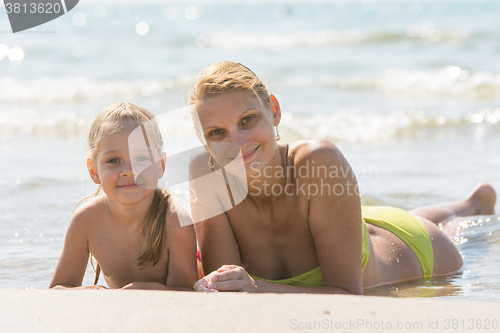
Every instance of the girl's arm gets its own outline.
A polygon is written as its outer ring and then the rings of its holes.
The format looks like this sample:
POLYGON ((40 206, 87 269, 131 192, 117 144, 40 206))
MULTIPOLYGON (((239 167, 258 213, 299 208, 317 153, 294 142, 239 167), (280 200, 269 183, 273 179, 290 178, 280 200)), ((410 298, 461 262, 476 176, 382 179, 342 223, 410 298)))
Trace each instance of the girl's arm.
MULTIPOLYGON (((89 252, 87 239, 86 214, 80 210, 74 214, 67 229, 62 252, 52 279, 48 288, 62 289, 73 288, 82 289, 81 285, 89 257, 89 252)), ((92 289, 98 288, 101 286, 93 286, 92 289)))
POLYGON ((196 239, 194 228, 188 213, 179 205, 176 205, 172 198, 169 205, 169 212, 167 215, 167 233, 166 242, 168 249, 168 272, 166 284, 166 288, 171 288, 175 290, 187 290, 191 291, 194 284, 198 279, 196 239), (188 222, 189 225, 181 226, 180 220, 184 223, 188 222))

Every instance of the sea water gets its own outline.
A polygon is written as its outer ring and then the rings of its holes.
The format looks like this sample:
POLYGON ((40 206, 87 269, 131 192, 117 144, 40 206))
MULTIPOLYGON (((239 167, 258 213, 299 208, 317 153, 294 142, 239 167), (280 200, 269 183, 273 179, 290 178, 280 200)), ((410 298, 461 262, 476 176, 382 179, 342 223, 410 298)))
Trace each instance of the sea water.
MULTIPOLYGON (((139 4, 130 2, 81 2, 69 13, 49 23, 24 32, 12 34, 5 11, 0 10, 0 50, 15 50, 10 55, 0 54, 0 288, 47 288, 62 248, 65 231, 76 203, 95 189, 85 169, 86 136, 91 122, 97 113, 112 102, 128 101, 142 106, 160 116, 183 106, 190 84, 197 73, 214 62, 227 59, 243 63, 257 73, 280 101, 283 115, 279 128, 283 141, 324 138, 335 142, 356 171, 364 203, 391 205, 406 209, 465 198, 479 181, 486 181, 500 189, 500 27, 498 22, 500 3, 492 1, 421 1, 399 2, 369 1, 232 3, 196 2, 171 3, 158 1, 139 4)), ((421 280, 368 290, 366 294, 500 300, 500 287, 495 277, 500 273, 500 223, 498 216, 470 218, 455 239, 465 260, 461 273, 426 281, 421 280)), ((166 145, 187 148, 187 143, 178 140, 179 134, 190 127, 188 119, 179 118, 169 124, 162 123, 166 145)), ((92 284, 93 272, 89 267, 83 284, 92 284)))

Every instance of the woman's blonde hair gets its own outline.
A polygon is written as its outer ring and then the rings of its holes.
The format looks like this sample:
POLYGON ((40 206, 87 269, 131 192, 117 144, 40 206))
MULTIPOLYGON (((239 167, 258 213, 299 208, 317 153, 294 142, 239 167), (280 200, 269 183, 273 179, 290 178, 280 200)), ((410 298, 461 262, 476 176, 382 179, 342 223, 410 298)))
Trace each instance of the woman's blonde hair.
MULTIPOLYGON (((115 103, 102 110, 92 124, 88 136, 88 143, 89 147, 88 158, 93 161, 95 161, 102 142, 105 137, 120 130, 124 127, 124 122, 134 125, 140 126, 147 122, 148 138, 153 138, 149 142, 153 141, 150 148, 156 148, 159 154, 163 147, 163 142, 158 124, 153 114, 142 108, 130 103, 115 103)), ((165 223, 166 215, 170 198, 170 194, 164 189, 156 188, 154 192, 154 197, 152 203, 144 221, 143 234, 145 239, 143 246, 144 250, 138 259, 138 266, 144 265, 151 261, 154 265, 160 260, 165 241, 165 223)), ((87 198, 99 196, 103 188, 99 184, 95 192, 83 198, 77 205, 77 206, 87 198)), ((96 275, 94 284, 97 284, 100 272, 100 267, 97 262, 96 275)), ((93 263, 91 258, 91 263, 94 268, 93 263)))
POLYGON ((188 104, 196 107, 200 104, 207 98, 214 96, 218 94, 244 90, 250 91, 266 106, 270 105, 269 93, 263 82, 257 77, 255 73, 242 64, 227 60, 211 65, 200 73, 190 96, 188 104))

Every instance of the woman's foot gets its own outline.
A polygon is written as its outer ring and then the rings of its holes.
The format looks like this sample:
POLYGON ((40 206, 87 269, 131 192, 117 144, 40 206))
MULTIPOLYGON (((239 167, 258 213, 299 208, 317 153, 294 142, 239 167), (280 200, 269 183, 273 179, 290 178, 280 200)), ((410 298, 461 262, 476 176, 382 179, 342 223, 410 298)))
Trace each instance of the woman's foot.
POLYGON ((435 205, 421 207, 410 211, 411 214, 425 218, 438 225, 444 225, 448 222, 458 217, 478 215, 490 215, 495 213, 496 193, 492 186, 487 183, 479 183, 473 190, 469 197, 459 201, 435 205))
POLYGON ((471 202, 475 207, 474 215, 491 215, 495 213, 496 193, 491 185, 483 182, 479 184, 474 188, 472 193, 466 200, 471 202))

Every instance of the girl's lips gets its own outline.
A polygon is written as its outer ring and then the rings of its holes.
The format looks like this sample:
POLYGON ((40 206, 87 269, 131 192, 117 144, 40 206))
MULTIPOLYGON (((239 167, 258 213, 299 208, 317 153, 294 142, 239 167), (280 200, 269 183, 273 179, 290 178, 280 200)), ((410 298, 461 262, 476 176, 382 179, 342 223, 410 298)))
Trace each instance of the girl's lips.
POLYGON ((117 187, 124 189, 134 189, 140 187, 136 184, 126 184, 128 185, 123 185, 117 187))

